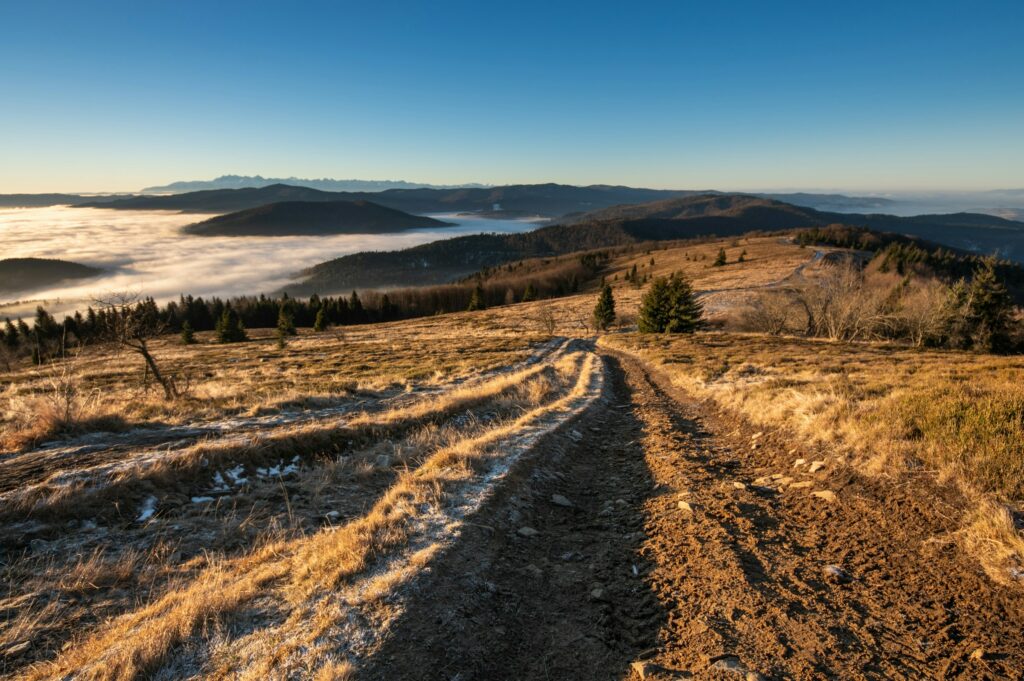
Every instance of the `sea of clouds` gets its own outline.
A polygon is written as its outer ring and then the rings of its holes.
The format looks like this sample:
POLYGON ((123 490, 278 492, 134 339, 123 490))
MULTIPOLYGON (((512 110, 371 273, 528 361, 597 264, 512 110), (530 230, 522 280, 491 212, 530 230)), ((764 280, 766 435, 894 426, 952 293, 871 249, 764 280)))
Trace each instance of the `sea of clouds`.
POLYGON ((299 272, 316 264, 346 254, 367 250, 395 250, 457 235, 488 232, 520 232, 536 228, 537 220, 498 220, 456 215, 430 215, 455 226, 378 235, 353 235, 282 237, 213 237, 182 234, 180 228, 210 216, 159 211, 132 211, 63 207, 0 210, 0 258, 33 257, 61 259, 104 268, 104 275, 18 296, 22 303, 0 299, 0 315, 22 316, 33 309, 37 301, 45 300, 50 311, 60 313, 82 307, 87 302, 108 292, 134 292, 164 301, 186 294, 224 296, 269 293, 294 280, 299 272))

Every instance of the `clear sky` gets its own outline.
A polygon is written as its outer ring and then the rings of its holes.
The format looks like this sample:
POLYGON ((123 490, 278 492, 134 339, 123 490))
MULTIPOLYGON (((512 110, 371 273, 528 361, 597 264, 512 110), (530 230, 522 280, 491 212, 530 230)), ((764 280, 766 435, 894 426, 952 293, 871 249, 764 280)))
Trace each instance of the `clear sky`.
POLYGON ((0 0, 0 192, 132 190, 180 179, 206 179, 224 173, 502 184, 524 182, 611 183, 674 188, 880 190, 1024 187, 1024 4, 1023 0, 744 2, 387 2, 198 2, 0 0))

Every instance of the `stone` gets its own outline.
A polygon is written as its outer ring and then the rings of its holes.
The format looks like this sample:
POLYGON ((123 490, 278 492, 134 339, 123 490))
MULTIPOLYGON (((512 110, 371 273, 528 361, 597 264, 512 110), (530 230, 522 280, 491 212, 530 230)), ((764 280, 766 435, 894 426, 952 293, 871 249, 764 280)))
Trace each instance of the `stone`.
POLYGON ((528 538, 536 536, 540 533, 535 529, 528 526, 524 526, 517 529, 517 535, 528 538))
POLYGON ((693 513, 693 508, 689 502, 685 501, 679 501, 677 505, 679 510, 689 513, 693 513))
POLYGON ((553 494, 551 497, 551 502, 558 506, 569 508, 573 506, 572 502, 564 496, 559 494, 553 494))
POLYGON ((811 481, 803 481, 799 482, 795 482, 789 485, 789 489, 802 489, 811 487, 814 483, 811 481))
POLYGON ((849 583, 852 579, 848 572, 839 565, 831 564, 826 566, 822 569, 825 575, 831 581, 842 584, 849 583))
POLYGON ((985 657, 985 652, 983 648, 977 648, 972 651, 970 655, 970 659, 975 660, 983 660, 985 657))
POLYGON ((794 461, 793 467, 795 468, 803 466, 806 462, 807 461, 803 458, 799 458, 794 461))
POLYGON ((746 675, 747 670, 739 658, 733 655, 723 655, 712 660, 710 667, 712 670, 746 675))
POLYGON ((836 503, 838 499, 834 492, 830 490, 821 490, 819 491, 812 492, 812 496, 819 498, 830 503, 836 503))
POLYGON ((604 594, 604 590, 601 588, 595 588, 590 592, 590 596, 592 600, 597 601, 603 600, 604 594))
POLYGON ((816 460, 811 463, 808 470, 811 474, 816 472, 825 466, 826 462, 821 460, 816 460))
POLYGON ((745 483, 737 481, 733 481, 732 485, 734 489, 741 490, 746 489, 747 485, 745 483))
POLYGON ((390 455, 386 454, 381 454, 376 457, 375 462, 375 466, 379 468, 390 468, 392 460, 390 455))
POLYGON ((762 432, 758 432, 751 436, 751 441, 755 441, 761 437, 762 437, 764 433, 762 432))

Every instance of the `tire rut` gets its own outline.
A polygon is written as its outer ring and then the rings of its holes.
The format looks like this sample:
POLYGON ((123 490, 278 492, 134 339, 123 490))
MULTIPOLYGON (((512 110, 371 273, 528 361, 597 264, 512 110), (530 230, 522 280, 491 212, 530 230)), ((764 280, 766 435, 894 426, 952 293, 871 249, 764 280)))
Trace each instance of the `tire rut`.
POLYGON ((765 484, 767 478, 793 473, 794 443, 783 431, 759 435, 748 423, 694 400, 637 360, 617 353, 605 353, 610 398, 581 417, 572 430, 551 437, 514 471, 503 488, 472 521, 473 529, 426 576, 377 651, 357 673, 359 679, 606 679, 757 678, 817 679, 1024 678, 1024 601, 1019 591, 995 585, 950 541, 935 541, 957 529, 943 514, 950 493, 924 479, 894 481, 863 477, 844 467, 826 468, 795 489, 765 484), (835 503, 810 494, 820 489, 836 493, 835 503), (571 501, 571 509, 552 502, 555 494, 571 501))

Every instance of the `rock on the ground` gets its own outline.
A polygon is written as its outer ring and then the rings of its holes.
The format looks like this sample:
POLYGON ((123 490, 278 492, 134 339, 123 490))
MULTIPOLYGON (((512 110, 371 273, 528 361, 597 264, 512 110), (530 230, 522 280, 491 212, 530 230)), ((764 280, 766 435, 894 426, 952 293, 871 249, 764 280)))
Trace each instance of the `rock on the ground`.
POLYGON ((518 528, 517 533, 519 536, 526 537, 533 537, 538 535, 540 533, 535 529, 528 526, 525 526, 518 528))
POLYGON ((821 490, 819 491, 812 492, 812 496, 819 498, 830 503, 834 503, 838 501, 836 494, 830 490, 821 490))
POLYGON ((572 502, 564 496, 559 494, 553 494, 551 497, 551 502, 556 505, 568 508, 573 506, 572 502))

